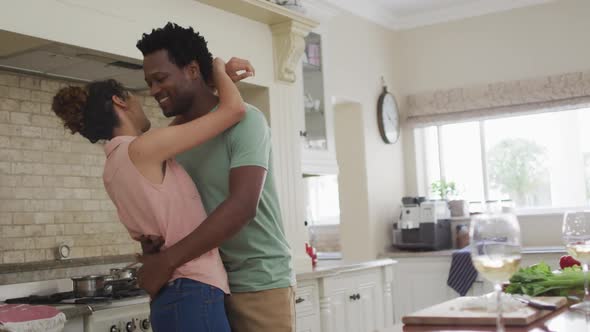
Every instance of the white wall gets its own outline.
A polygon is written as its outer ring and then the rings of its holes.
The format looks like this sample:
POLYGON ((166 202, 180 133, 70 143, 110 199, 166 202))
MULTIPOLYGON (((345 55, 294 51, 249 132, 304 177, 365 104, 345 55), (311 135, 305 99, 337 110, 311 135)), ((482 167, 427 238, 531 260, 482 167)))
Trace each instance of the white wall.
POLYGON ((257 22, 207 6, 193 0, 130 0, 126 1, 108 0, 103 1, 53 0, 42 1, 30 0, 4 0, 0 14, 0 29, 45 39, 99 50, 136 59, 142 59, 141 53, 135 47, 137 40, 141 38, 142 33, 149 32, 154 28, 161 27, 170 21, 186 26, 192 26, 197 31, 201 32, 209 42, 209 47, 214 56, 220 56, 228 60, 232 55, 248 59, 255 64, 262 64, 256 67, 256 76, 251 82, 269 86, 273 78, 272 37, 268 25, 257 22))
POLYGON ((465 86, 476 84, 537 77, 580 70, 590 69, 590 45, 588 41, 590 1, 584 0, 562 0, 540 5, 425 27, 400 32, 400 42, 398 49, 404 56, 404 66, 403 91, 408 94, 419 92, 465 86))
MULTIPOLYGON (((415 29, 400 32, 398 48, 403 54, 403 76, 402 93, 407 94, 496 82, 539 77, 590 69, 590 46, 588 42, 590 0, 562 0, 545 4, 415 29)), ((561 245, 561 215, 519 216, 525 246, 561 245)), ((404 157, 407 178, 405 192, 410 195, 417 194, 413 134, 406 128, 404 144, 404 157)))
MULTIPOLYGON (((382 90, 380 77, 384 76, 390 91, 401 101, 401 77, 400 73, 401 59, 397 47, 399 43, 396 34, 377 25, 349 14, 342 14, 321 25, 324 48, 325 86, 327 98, 335 97, 355 102, 355 109, 362 113, 360 129, 364 139, 360 141, 349 141, 349 144, 364 144, 363 148, 354 151, 364 151, 364 155, 358 156, 365 163, 364 167, 358 167, 359 174, 352 174, 349 179, 341 177, 340 181, 349 181, 342 187, 355 189, 354 194, 341 196, 341 207, 353 209, 354 213, 346 214, 341 216, 342 223, 353 224, 360 234, 368 235, 349 238, 345 237, 342 242, 345 258, 366 259, 374 258, 391 242, 390 229, 395 217, 399 212, 399 203, 405 187, 402 153, 402 139, 393 145, 384 144, 379 134, 377 120, 377 99, 382 90)), ((338 119, 338 107, 334 116, 338 119)), ((334 128, 337 133, 340 128, 334 128)))
POLYGON ((5 0, 0 15, 0 29, 47 40, 80 46, 134 59, 142 60, 141 54, 134 46, 142 34, 171 21, 184 26, 192 26, 206 37, 210 49, 214 56, 220 56, 225 59, 235 56, 249 59, 256 69, 256 77, 248 78, 248 82, 268 89, 268 96, 254 96, 256 100, 268 103, 272 114, 270 124, 273 131, 273 143, 275 174, 280 197, 286 233, 295 254, 295 267, 300 262, 311 268, 304 250, 305 233, 301 200, 300 156, 296 155, 298 151, 299 128, 295 128, 294 113, 303 109, 301 94, 296 85, 276 81, 274 75, 273 37, 269 26, 204 5, 194 0, 139 0, 117 1, 49 0, 45 1, 25 0, 5 0))

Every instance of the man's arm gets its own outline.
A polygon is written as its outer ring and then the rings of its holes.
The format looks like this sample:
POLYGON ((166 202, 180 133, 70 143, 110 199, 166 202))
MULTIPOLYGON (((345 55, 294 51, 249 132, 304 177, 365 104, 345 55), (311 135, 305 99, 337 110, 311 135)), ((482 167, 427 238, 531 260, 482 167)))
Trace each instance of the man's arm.
POLYGON ((139 283, 153 298, 164 284, 168 281, 174 270, 189 261, 196 258, 209 251, 220 246, 223 242, 229 239, 239 232, 239 230, 255 217, 258 204, 263 187, 267 172, 265 168, 258 166, 242 166, 230 169, 229 188, 229 195, 206 219, 200 226, 182 240, 166 250, 154 255, 143 255, 138 259, 143 265, 139 272, 139 283))
POLYGON ((209 251, 220 246, 225 241, 237 234, 239 230, 255 217, 258 204, 267 172, 264 168, 257 166, 242 166, 230 170, 230 178, 229 182, 230 190, 229 197, 219 205, 203 223, 185 238, 164 252, 165 259, 171 267, 175 269, 189 261, 196 258, 209 251))

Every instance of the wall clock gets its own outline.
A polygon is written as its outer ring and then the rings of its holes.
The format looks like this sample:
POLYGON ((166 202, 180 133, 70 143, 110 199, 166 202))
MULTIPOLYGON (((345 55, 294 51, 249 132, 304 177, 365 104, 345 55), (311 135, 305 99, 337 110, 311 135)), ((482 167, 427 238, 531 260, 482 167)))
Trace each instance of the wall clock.
POLYGON ((387 88, 384 84, 383 90, 378 99, 378 121, 380 133, 382 138, 386 143, 391 144, 397 142, 400 134, 399 111, 397 104, 393 95, 387 91, 387 88))

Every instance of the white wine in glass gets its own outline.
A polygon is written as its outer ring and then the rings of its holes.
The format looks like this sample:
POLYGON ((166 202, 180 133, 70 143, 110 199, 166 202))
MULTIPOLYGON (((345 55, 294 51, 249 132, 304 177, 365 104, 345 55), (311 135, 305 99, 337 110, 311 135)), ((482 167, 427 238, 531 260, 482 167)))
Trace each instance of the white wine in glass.
POLYGON ((510 277, 517 271, 520 264, 521 256, 521 239, 519 223, 516 217, 512 214, 502 214, 483 214, 472 217, 470 229, 471 256, 473 264, 477 271, 485 278, 494 284, 496 295, 496 306, 497 317, 496 321, 497 331, 501 332, 505 331, 502 317, 502 305, 501 301, 502 287, 502 283, 509 281, 510 277))
POLYGON ((574 310, 582 311, 587 314, 590 314, 590 303, 588 265, 590 264, 590 211, 571 211, 564 214, 562 230, 563 238, 568 253, 579 261, 582 265, 585 277, 584 288, 584 298, 582 302, 571 306, 570 308, 574 310))

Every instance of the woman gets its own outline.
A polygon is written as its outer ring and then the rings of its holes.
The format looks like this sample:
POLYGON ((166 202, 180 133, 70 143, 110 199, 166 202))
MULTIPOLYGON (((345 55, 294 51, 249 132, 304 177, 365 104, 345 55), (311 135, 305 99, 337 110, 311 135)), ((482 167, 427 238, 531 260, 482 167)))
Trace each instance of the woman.
MULTIPOLYGON (((115 80, 98 81, 88 84, 85 88, 67 87, 60 90, 54 98, 52 108, 73 134, 77 132, 94 143, 100 140, 109 140, 104 147, 107 159, 104 168, 103 179, 105 187, 118 212, 121 221, 134 239, 139 241, 144 234, 164 239, 163 250, 179 241, 197 227, 207 217, 198 192, 190 177, 173 158, 177 154, 185 151, 219 134, 239 121, 245 113, 245 105, 236 87, 225 71, 225 64, 219 58, 213 61, 213 81, 218 90, 220 101, 216 110, 188 123, 149 131, 150 123, 143 111, 138 99, 127 91, 115 80)), ((224 295, 229 293, 228 279, 217 249, 178 267, 169 283, 160 292, 151 304, 151 320, 154 331, 230 331, 224 308, 224 295)))

